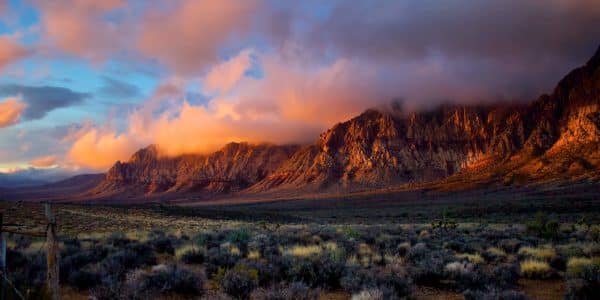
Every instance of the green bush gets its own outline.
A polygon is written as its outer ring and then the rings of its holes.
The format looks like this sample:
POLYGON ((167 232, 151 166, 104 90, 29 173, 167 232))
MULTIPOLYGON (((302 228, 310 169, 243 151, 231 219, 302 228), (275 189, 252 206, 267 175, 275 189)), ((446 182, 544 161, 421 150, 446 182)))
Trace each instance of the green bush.
POLYGON ((560 224, 558 220, 549 218, 546 214, 542 212, 538 212, 532 221, 526 223, 526 227, 527 233, 543 238, 548 239, 555 239, 559 237, 560 224))

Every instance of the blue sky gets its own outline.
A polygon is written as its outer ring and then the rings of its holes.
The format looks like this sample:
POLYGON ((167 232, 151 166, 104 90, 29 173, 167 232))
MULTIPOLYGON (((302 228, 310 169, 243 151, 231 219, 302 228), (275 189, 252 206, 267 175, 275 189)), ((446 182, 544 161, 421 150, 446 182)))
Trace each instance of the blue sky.
POLYGON ((423 109, 446 102, 461 103, 509 101, 528 101, 549 90, 569 70, 585 62, 600 44, 600 4, 592 0, 560 0, 538 1, 495 0, 476 3, 464 0, 438 1, 320 1, 228 0, 219 1, 65 0, 0 0, 0 173, 32 168, 61 170, 68 174, 105 171, 117 160, 125 160, 136 150, 149 144, 157 144, 168 155, 211 152, 232 141, 284 143, 308 143, 328 127, 372 107, 381 107, 401 98, 407 111, 423 109))

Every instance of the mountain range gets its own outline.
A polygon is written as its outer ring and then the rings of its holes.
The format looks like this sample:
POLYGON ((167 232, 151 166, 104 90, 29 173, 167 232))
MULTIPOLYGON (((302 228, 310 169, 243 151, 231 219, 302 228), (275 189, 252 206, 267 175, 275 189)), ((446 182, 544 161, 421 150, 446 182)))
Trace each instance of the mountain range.
MULTIPOLYGON (((429 110, 409 113, 398 110, 369 110, 350 120, 337 124, 320 135, 313 143, 306 145, 290 145, 231 143, 209 155, 190 154, 173 157, 163 156, 158 145, 152 145, 138 151, 127 161, 115 163, 105 175, 91 176, 70 182, 76 186, 70 196, 63 192, 62 197, 77 199, 141 199, 150 197, 167 198, 190 197, 200 199, 249 195, 263 195, 344 192, 384 189, 392 187, 403 188, 463 189, 490 186, 519 186, 537 184, 562 184, 572 182, 597 182, 600 178, 600 48, 584 66, 572 71, 562 79, 551 93, 543 95, 528 103, 504 103, 469 105, 444 105, 429 110)), ((4 191, 5 198, 15 194, 4 191)), ((52 190, 50 185, 43 190, 52 190)))

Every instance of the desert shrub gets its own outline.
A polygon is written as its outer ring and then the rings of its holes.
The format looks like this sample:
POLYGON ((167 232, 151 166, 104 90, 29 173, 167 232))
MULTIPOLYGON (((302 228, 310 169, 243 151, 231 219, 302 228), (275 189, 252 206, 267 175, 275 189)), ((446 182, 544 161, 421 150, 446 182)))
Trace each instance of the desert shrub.
POLYGON ((77 253, 81 250, 81 246, 78 240, 74 239, 68 239, 64 241, 62 246, 60 250, 60 256, 63 257, 75 254, 77 253))
POLYGON ((430 251, 424 243, 418 243, 409 249, 406 255, 407 260, 412 261, 416 261, 424 259, 429 253, 430 251))
POLYGON ((264 234, 259 234, 252 236, 248 243, 248 249, 252 251, 256 251, 261 254, 271 256, 269 255, 275 254, 271 251, 267 251, 270 250, 276 250, 276 247, 273 247, 273 246, 270 239, 268 235, 264 234))
POLYGON ((460 253, 469 252, 473 252, 474 250, 471 246, 467 245, 469 244, 462 240, 451 240, 449 241, 444 243, 443 248, 452 250, 456 252, 462 252, 460 253))
POLYGON ((512 238, 513 239, 504 239, 499 241, 498 243, 498 247, 504 250, 505 252, 510 253, 516 253, 519 249, 521 247, 522 243, 520 240, 512 238))
POLYGON ((552 257, 549 262, 550 265, 553 269, 561 271, 565 271, 566 270, 567 260, 565 257, 558 255, 553 257, 552 257))
POLYGON ((597 299, 598 295, 600 295, 600 264, 592 264, 590 265, 584 265, 579 272, 574 273, 569 273, 566 284, 567 288, 565 299, 585 299, 583 300, 592 299, 597 299))
POLYGON ((140 272, 133 281, 135 281, 136 291, 147 291, 160 294, 170 294, 172 293, 186 295, 202 295, 204 292, 204 279, 203 275, 192 271, 186 268, 176 265, 167 266, 161 265, 153 268, 153 270, 149 272, 140 272))
POLYGON ((259 286, 266 286, 276 282, 280 279, 283 275, 282 265, 278 264, 277 260, 272 261, 248 259, 241 262, 249 268, 254 269, 258 271, 259 281, 259 286))
POLYGON ((289 282, 302 282, 312 287, 336 288, 340 286, 340 281, 345 269, 345 263, 343 259, 339 260, 334 256, 323 254, 323 255, 312 257, 288 257, 286 260, 285 276, 289 282))
POLYGON ((532 221, 526 223, 526 229, 527 233, 543 238, 548 239, 555 239, 559 237, 560 224, 558 220, 552 219, 542 212, 538 212, 532 221))
POLYGON ((379 289, 375 288, 370 288, 372 289, 367 289, 363 290, 358 293, 354 294, 351 296, 351 300, 385 300, 383 292, 379 289))
MULTIPOLYGON (((572 276, 576 276, 581 273, 584 269, 584 268, 592 266, 594 264, 593 260, 585 257, 573 257, 568 260, 566 267, 567 273, 572 276)), ((600 261, 597 261, 596 264, 600 264, 600 261)))
POLYGON ((552 273, 552 269, 547 262, 532 259, 528 259, 521 262, 520 267, 521 273, 524 277, 531 278, 538 278, 542 279, 551 277, 552 273))
POLYGON ((456 257, 460 259, 469 261, 470 263, 477 264, 483 264, 485 261, 483 257, 479 254, 478 253, 474 254, 471 254, 466 253, 462 254, 457 254, 456 257))
POLYGON ((487 261, 492 262, 497 262, 501 261, 505 259, 507 255, 505 251, 499 248, 495 247, 490 247, 480 255, 487 261))
POLYGON ((257 289, 251 294, 250 299, 255 300, 285 300, 289 299, 296 300, 315 300, 319 298, 319 289, 312 290, 307 286, 302 283, 297 282, 284 286, 273 286, 267 289, 257 289))
POLYGON ((176 250, 175 255, 181 262, 188 264, 201 264, 204 262, 205 258, 205 253, 201 250, 195 247, 191 246, 192 247, 186 247, 180 248, 176 250))
POLYGON ((124 233, 120 232, 115 232, 108 236, 106 240, 106 244, 111 245, 115 247, 123 247, 130 243, 131 241, 124 233))
POLYGON ((459 262, 453 262, 445 265, 445 274, 447 278, 454 281, 454 287, 459 290, 474 289, 480 288, 486 285, 490 280, 488 275, 479 267, 471 263, 459 262))
POLYGON ((358 293, 363 290, 368 289, 378 289, 384 294, 384 299, 388 299, 400 297, 408 297, 412 294, 411 282, 407 276, 399 272, 391 271, 385 271, 378 269, 356 269, 348 269, 341 280, 341 285, 345 291, 352 293, 358 293))
POLYGON ((588 243, 583 245, 582 250, 584 254, 590 257, 599 256, 600 256, 600 243, 588 243))
POLYGON ((522 293, 517 291, 509 290, 488 289, 484 290, 468 290, 463 294, 465 299, 466 300, 525 300, 528 298, 522 293))
POLYGON ((219 268, 227 269, 231 268, 240 260, 241 256, 237 255, 232 255, 229 250, 221 247, 213 247, 208 250, 205 260, 206 260, 205 264, 207 275, 211 276, 215 274, 219 268))
POLYGON ((101 282, 101 275, 93 270, 89 268, 80 268, 82 269, 77 269, 67 273, 67 281, 70 286, 78 290, 86 290, 90 288, 95 286, 101 282))
POLYGON ((558 254, 567 258, 573 257, 584 256, 584 253, 581 244, 573 243, 565 245, 560 245, 556 247, 558 254))
POLYGON ((240 299, 248 299, 253 290, 258 287, 259 279, 258 270, 249 268, 243 264, 239 264, 226 272, 221 283, 221 286, 225 292, 235 298, 240 299))
POLYGON ((313 245, 305 246, 297 245, 288 249, 283 252, 287 255, 290 255, 296 257, 309 257, 317 255, 320 255, 323 249, 318 245, 313 245))
POLYGON ((493 279, 499 287, 511 287, 516 286, 519 278, 519 266, 515 264, 501 264, 494 268, 492 274, 493 279))
POLYGON ((160 254, 165 254, 174 255, 175 253, 175 249, 174 244, 172 240, 172 237, 168 236, 160 236, 150 241, 151 244, 156 252, 160 254))
POLYGON ((411 263, 408 267, 409 273, 415 283, 419 285, 430 286, 437 286, 443 278, 445 265, 451 260, 451 256, 446 253, 439 251, 434 251, 427 256, 411 263))
POLYGON ((32 239, 30 237, 22 235, 18 235, 20 236, 15 237, 15 244, 14 249, 17 250, 23 250, 29 248, 32 243, 32 239))
POLYGON ((143 247, 139 249, 142 253, 130 249, 120 250, 111 254, 101 261, 100 264, 101 273, 106 276, 111 277, 115 280, 119 280, 127 271, 144 266, 152 265, 156 263, 156 258, 151 250, 143 247))
POLYGON ((23 292, 23 295, 28 299, 44 299, 46 294, 45 290, 46 270, 46 254, 41 252, 29 253, 22 253, 8 249, 7 251, 7 272, 9 278, 17 289, 23 292))
POLYGON ((396 249, 396 253, 400 256, 402 257, 406 256, 411 248, 411 244, 409 242, 406 242, 399 244, 396 249))
POLYGON ((108 249, 105 247, 99 246, 86 250, 82 250, 78 252, 68 256, 62 256, 59 262, 60 274, 62 281, 67 281, 71 273, 79 270, 85 266, 89 264, 97 263, 103 260, 108 254, 108 249))

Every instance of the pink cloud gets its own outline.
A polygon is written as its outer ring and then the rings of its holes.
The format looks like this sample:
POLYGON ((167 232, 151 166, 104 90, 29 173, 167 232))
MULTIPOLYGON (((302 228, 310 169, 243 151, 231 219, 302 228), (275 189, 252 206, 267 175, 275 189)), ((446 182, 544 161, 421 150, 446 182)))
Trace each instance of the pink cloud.
POLYGON ((28 50, 18 44, 12 39, 4 36, 0 36, 0 71, 4 67, 21 59, 28 55, 28 50))
POLYGON ((223 63, 217 65, 211 68, 205 77, 203 83, 204 89, 210 92, 217 92, 221 94, 228 92, 233 86, 241 80, 244 74, 251 66, 252 62, 252 57, 253 49, 247 49, 240 52, 239 54, 223 63))
POLYGON ((10 97, 0 101, 0 128, 7 127, 17 123, 25 110, 26 106, 24 102, 20 98, 16 97, 10 97))
POLYGON ((90 0, 59 0, 55 1, 37 1, 41 14, 41 20, 42 28, 46 42, 56 46, 67 53, 77 55, 95 61, 104 60, 110 55, 124 49, 126 37, 129 33, 129 28, 119 23, 112 22, 104 18, 106 14, 125 5, 127 1, 121 0, 95 1, 90 0))
POLYGON ((145 16, 141 24, 142 32, 137 44, 143 54, 164 64, 179 73, 189 74, 197 72, 207 65, 216 61, 218 52, 221 46, 236 35, 239 37, 244 35, 248 30, 252 14, 258 9, 260 1, 246 1, 224 0, 219 1, 199 0, 176 0, 174 5, 165 10, 164 6, 149 11, 145 16))

